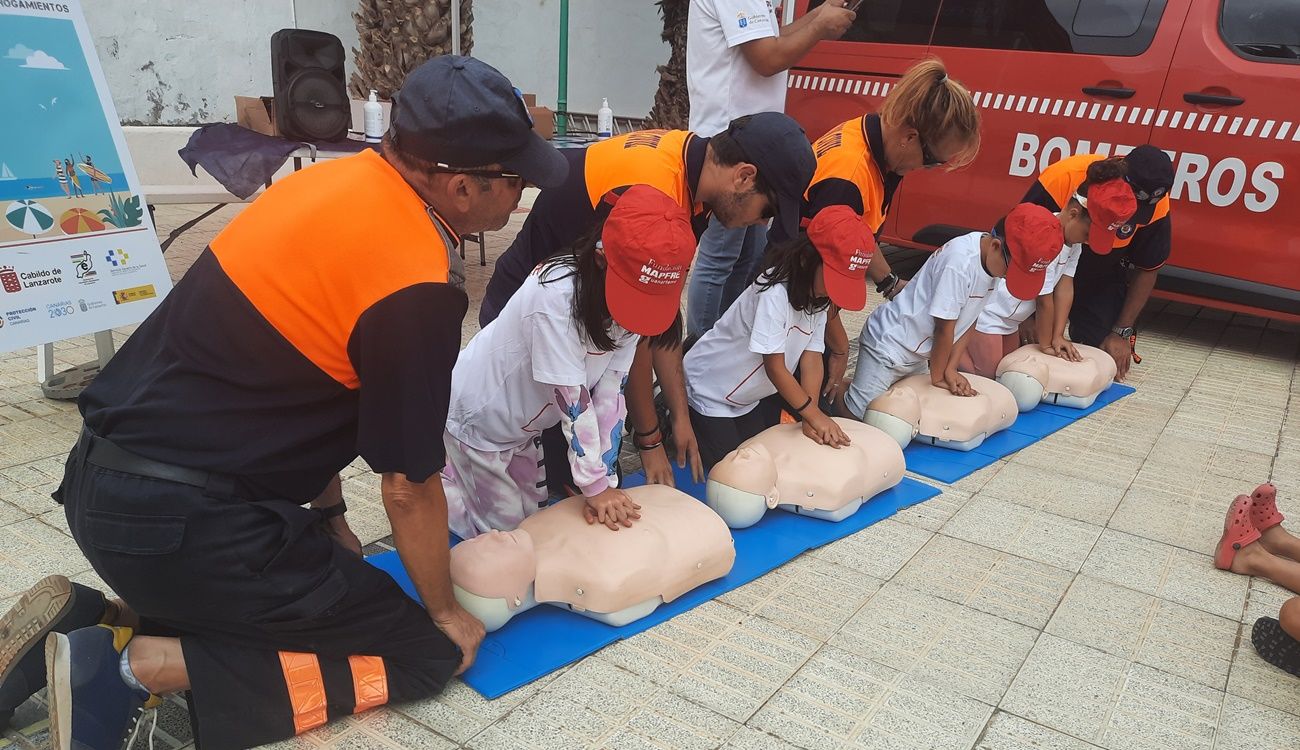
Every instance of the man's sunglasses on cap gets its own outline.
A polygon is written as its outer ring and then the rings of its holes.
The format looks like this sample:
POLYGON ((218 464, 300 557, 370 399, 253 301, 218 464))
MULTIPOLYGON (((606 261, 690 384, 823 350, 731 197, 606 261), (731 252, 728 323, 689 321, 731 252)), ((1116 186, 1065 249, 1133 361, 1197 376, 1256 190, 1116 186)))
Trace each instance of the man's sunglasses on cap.
POLYGON ((1143 203, 1156 204, 1165 196, 1166 192, 1162 187, 1153 191, 1149 191, 1142 189, 1135 185, 1129 177, 1125 176, 1125 180, 1130 186, 1137 201, 1143 203))
POLYGON ((464 168, 458 168, 442 163, 434 164, 434 172, 450 174, 457 174, 480 177, 488 179, 499 179, 508 180, 510 188, 523 188, 526 179, 520 174, 506 171, 464 168))

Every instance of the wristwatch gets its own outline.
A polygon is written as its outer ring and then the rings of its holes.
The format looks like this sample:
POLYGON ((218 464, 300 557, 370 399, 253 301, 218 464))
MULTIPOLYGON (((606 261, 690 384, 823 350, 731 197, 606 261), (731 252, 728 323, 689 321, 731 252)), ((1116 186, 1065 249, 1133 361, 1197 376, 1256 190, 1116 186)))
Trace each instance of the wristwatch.
POLYGON ((1116 327, 1112 328, 1111 332, 1116 335, 1122 338, 1127 339, 1135 335, 1136 333, 1136 328, 1132 326, 1128 326, 1126 327, 1116 327))
POLYGON ((877 293, 884 295, 899 283, 899 276, 895 273, 892 272, 875 285, 877 293))

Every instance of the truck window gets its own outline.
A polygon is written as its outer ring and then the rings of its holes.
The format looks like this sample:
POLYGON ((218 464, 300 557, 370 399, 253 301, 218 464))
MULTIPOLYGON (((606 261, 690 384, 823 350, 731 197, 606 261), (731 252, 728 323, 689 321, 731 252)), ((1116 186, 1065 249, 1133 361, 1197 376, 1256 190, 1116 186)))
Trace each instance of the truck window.
POLYGON ((1224 0, 1221 17, 1221 34, 1226 43, 1240 56, 1275 63, 1300 63, 1300 4, 1295 0, 1224 0))
POLYGON ((1136 56, 1145 51, 1154 37, 1167 0, 945 0, 940 10, 932 42, 936 46, 972 47, 1029 51, 1124 56, 1136 56))
MULTIPOLYGON (((855 22, 840 41, 927 45, 929 42, 940 0, 865 0, 858 9, 855 22)), ((814 0, 810 3, 809 11, 821 5, 826 0, 814 0)))

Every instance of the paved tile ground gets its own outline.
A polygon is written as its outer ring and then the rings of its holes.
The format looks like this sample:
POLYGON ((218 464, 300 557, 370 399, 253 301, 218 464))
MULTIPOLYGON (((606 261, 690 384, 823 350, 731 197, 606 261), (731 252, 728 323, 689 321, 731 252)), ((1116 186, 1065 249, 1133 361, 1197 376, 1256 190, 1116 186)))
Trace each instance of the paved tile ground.
MULTIPOLYGON (((845 748, 967 750, 1171 750, 1216 749, 1291 750, 1300 746, 1300 682, 1259 660, 1248 641, 1255 617, 1276 613, 1286 590, 1213 569, 1210 556, 1228 500, 1271 476, 1279 483, 1282 510, 1300 515, 1300 379, 1295 375, 1300 328, 1158 301, 1145 314, 1135 395, 945 490, 941 496, 837 543, 803 556, 753 583, 496 701, 485 701, 460 681, 435 700, 370 712, 281 744, 282 748, 729 748, 752 750, 845 748)), ((57 571, 102 587, 70 538, 60 511, 48 500, 81 422, 72 404, 44 400, 34 380, 34 354, 28 350, 0 356, 0 608, 40 577, 57 571)), ((345 474, 352 526, 373 551, 384 548, 389 534, 374 475, 360 462, 345 474)), ((219 228, 241 208, 233 205, 205 220, 174 243, 166 258, 178 278, 219 228)), ((39 697, 19 711, 20 726, 0 737, 0 750, 49 746, 39 697)), ((192 741, 185 705, 175 698, 159 712, 158 748, 188 747, 192 741)), ((94 359, 93 341, 86 338, 57 344, 57 361, 65 367, 94 359)), ((162 237, 207 207, 165 207, 156 216, 162 237)), ((504 231, 487 236, 489 264, 524 218, 521 212, 504 231)), ((480 295, 488 276, 469 247, 470 296, 480 295)), ((476 330, 476 305, 464 323, 466 341, 476 330)))

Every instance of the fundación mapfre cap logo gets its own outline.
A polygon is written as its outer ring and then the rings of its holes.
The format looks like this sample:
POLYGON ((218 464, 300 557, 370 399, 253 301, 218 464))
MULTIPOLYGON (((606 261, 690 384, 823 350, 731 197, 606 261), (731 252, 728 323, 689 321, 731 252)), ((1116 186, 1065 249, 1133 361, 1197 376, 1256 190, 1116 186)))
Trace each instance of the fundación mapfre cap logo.
POLYGON ((1034 262, 1029 269, 1030 273, 1036 273, 1045 270, 1051 263, 1052 259, 1042 259, 1034 262))
POLYGON ((860 248, 854 250, 850 258, 847 271, 852 272, 856 271, 860 268, 864 268, 870 265, 872 257, 872 253, 866 253, 860 248))
POLYGON ((681 264, 662 264, 652 259, 642 265, 639 272, 638 283, 644 286, 671 286, 679 284, 684 277, 685 267, 681 264))

